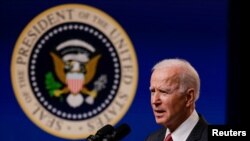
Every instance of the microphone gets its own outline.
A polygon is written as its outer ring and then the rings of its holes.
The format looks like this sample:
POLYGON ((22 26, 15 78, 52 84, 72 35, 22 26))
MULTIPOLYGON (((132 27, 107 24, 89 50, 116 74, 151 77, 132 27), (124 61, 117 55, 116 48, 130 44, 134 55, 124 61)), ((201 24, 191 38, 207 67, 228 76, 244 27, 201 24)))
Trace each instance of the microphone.
POLYGON ((108 134, 104 137, 102 141, 118 141, 120 140, 130 133, 131 129, 130 128, 127 124, 123 124, 121 125, 114 130, 112 134, 108 134))
POLYGON ((114 131, 114 130, 113 126, 112 126, 108 124, 106 125, 97 131, 95 135, 91 135, 87 137, 87 141, 102 141, 102 140, 104 137, 105 136, 108 134, 112 134, 114 131))

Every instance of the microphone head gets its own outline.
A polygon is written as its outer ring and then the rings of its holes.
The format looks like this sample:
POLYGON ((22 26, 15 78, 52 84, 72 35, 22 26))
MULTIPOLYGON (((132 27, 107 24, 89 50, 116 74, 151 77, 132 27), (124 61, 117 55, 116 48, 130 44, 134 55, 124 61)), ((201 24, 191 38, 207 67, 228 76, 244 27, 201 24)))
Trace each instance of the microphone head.
POLYGON ((94 135, 90 135, 86 138, 87 140, 88 141, 92 141, 96 138, 95 137, 94 135))
POLYGON ((87 141, 98 141, 102 139, 102 138, 108 134, 112 134, 114 131, 114 130, 113 126, 112 126, 108 124, 109 125, 106 125, 101 128, 97 131, 95 135, 91 135, 87 137, 87 141))
POLYGON ((100 129, 96 132, 96 135, 102 136, 113 133, 114 129, 114 127, 108 124, 106 125, 100 129))
POLYGON ((129 124, 121 124, 119 127, 118 126, 114 132, 113 137, 115 141, 118 140, 120 140, 124 137, 129 134, 131 130, 129 126, 127 125, 129 124))

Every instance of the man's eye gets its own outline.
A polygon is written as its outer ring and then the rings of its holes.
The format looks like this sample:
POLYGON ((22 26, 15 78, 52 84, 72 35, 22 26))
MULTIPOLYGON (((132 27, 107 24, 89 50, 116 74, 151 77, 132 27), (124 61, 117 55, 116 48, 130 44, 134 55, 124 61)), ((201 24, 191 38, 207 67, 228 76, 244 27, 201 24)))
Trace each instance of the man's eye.
POLYGON ((160 90, 160 93, 165 94, 170 94, 170 90, 160 90))
POLYGON ((168 91, 162 90, 158 90, 162 93, 166 93, 168 91))

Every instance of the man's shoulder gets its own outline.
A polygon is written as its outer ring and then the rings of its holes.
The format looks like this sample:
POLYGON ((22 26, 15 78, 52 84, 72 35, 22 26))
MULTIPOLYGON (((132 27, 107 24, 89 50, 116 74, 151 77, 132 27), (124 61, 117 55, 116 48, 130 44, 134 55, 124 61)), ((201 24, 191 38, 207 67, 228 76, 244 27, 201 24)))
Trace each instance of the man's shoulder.
POLYGON ((208 124, 206 120, 200 115, 199 116, 199 120, 198 122, 193 129, 190 134, 188 138, 187 137, 187 141, 191 141, 195 140, 200 141, 207 141, 208 139, 208 124))
POLYGON ((153 132, 147 137, 145 141, 160 141, 164 139, 166 131, 166 128, 161 128, 153 132))

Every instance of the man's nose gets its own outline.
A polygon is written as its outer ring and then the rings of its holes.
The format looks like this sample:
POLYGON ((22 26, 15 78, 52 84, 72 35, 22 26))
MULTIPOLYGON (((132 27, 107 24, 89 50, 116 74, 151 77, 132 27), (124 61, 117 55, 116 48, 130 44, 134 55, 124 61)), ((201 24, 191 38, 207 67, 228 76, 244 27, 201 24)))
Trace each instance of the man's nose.
POLYGON ((155 104, 156 105, 161 103, 160 94, 156 92, 153 96, 152 99, 152 104, 155 104))

